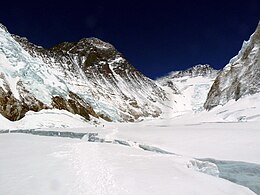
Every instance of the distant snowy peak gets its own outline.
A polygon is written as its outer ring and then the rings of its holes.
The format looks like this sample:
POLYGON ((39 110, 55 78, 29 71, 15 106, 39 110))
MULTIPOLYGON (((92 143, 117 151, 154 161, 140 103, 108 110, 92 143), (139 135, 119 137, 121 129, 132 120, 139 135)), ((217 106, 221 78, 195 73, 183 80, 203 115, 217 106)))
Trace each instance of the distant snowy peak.
POLYGON ((216 70, 209 65, 207 64, 198 64, 200 65, 196 65, 186 70, 180 71, 175 71, 171 73, 170 73, 169 77, 172 78, 178 78, 186 76, 193 77, 203 76, 204 77, 215 77, 218 73, 220 71, 216 70))
POLYGON ((168 75, 164 77, 158 79, 157 81, 168 93, 169 99, 171 99, 171 102, 175 102, 176 105, 172 105, 172 107, 176 108, 175 112, 178 111, 184 112, 189 111, 198 112, 204 109, 203 106, 205 101, 207 97, 208 92, 211 86, 219 72, 220 71, 213 69, 209 64, 202 65, 200 64, 193 67, 183 71, 178 71, 172 72, 168 75))
POLYGON ((112 45, 97 38, 93 37, 91 38, 84 38, 79 41, 79 43, 83 43, 83 44, 87 43, 91 45, 96 48, 106 50, 111 49, 115 49, 113 45, 112 45))
POLYGON ((109 65, 114 67, 122 65, 122 63, 129 64, 124 68, 129 68, 131 71, 136 69, 128 63, 124 58, 121 53, 118 52, 112 45, 101 40, 96 38, 83 38, 79 42, 71 43, 66 42, 55 46, 55 47, 48 49, 49 53, 53 55, 56 60, 61 58, 61 57, 70 59, 72 63, 76 63, 85 71, 91 66, 102 66, 107 69, 109 65))
POLYGON ((237 56, 233 57, 228 64, 224 67, 223 71, 219 74, 212 86, 211 90, 209 92, 207 100, 204 107, 208 110, 216 106, 226 104, 230 100, 234 99, 237 100, 245 95, 259 93, 260 91, 260 21, 254 34, 253 33, 248 41, 244 41, 242 47, 237 56))
POLYGON ((160 104, 167 98, 163 89, 150 79, 146 77, 137 70, 110 44, 96 38, 86 38, 82 39, 78 42, 72 43, 64 42, 50 49, 46 49, 29 42, 26 38, 10 34, 2 24, 0 30, 0 113, 7 118, 11 120, 19 120, 30 110, 38 111, 42 109, 54 108, 66 110, 75 114, 79 114, 89 120, 91 117, 102 118, 108 121, 133 121, 138 120, 143 117, 158 117, 161 113, 160 104))
POLYGON ((181 71, 174 71, 168 74, 168 75, 157 79, 157 82, 161 84, 163 86, 167 86, 177 93, 180 93, 180 88, 179 90, 177 86, 176 88, 176 82, 180 82, 184 83, 188 78, 202 77, 212 79, 216 78, 219 72, 219 70, 216 70, 209 65, 207 64, 198 64, 200 65, 196 65, 188 69, 181 71))

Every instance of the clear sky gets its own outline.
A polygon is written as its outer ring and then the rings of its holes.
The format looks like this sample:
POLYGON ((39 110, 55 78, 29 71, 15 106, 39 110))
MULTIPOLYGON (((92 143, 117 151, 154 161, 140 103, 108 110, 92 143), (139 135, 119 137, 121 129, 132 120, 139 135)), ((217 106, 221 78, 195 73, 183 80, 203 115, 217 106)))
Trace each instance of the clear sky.
POLYGON ((155 78, 166 74, 171 71, 185 69, 200 63, 207 63, 218 69, 222 68, 228 63, 229 59, 236 55, 241 47, 243 40, 247 40, 254 31, 260 18, 260 0, 209 0, 205 1, 201 0, 158 1, 154 0, 124 1, 125 0, 118 1, 90 0, 80 1, 76 0, 70 1, 46 1, 34 1, 34 3, 7 1, 0 6, 0 22, 6 26, 10 32, 18 35, 27 37, 30 41, 38 45, 48 48, 65 41, 77 41, 82 38, 87 37, 96 37, 112 44, 138 69, 147 76, 151 78, 155 78))

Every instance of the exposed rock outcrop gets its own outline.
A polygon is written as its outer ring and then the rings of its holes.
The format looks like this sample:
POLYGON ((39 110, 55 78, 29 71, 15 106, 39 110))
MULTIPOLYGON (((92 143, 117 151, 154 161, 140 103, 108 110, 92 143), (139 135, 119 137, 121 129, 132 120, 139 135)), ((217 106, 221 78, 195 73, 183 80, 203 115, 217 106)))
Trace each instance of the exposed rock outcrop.
MULTIPOLYGON (((27 111, 31 110, 36 112, 49 107, 38 100, 28 91, 24 88, 23 84, 19 81, 18 83, 17 81, 17 90, 20 94, 18 100, 14 95, 9 87, 6 82, 4 82, 5 88, 0 87, 0 114, 1 114, 8 119, 12 121, 18 120, 24 117, 27 111)), ((0 75, 2 80, 5 81, 4 78, 3 74, 0 75)))

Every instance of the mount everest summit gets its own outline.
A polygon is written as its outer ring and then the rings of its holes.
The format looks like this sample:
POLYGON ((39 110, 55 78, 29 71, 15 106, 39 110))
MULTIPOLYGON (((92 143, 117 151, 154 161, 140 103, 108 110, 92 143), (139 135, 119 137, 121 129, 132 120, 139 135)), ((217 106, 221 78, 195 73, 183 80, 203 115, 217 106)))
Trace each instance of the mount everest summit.
POLYGON ((31 43, 25 38, 10 34, 3 25, 0 29, 0 110, 2 115, 11 120, 18 120, 24 116, 27 111, 31 110, 36 111, 54 108, 67 110, 75 114, 78 114, 90 120, 90 116, 98 118, 102 118, 108 121, 133 121, 141 117, 145 117, 149 116, 156 117, 160 115, 162 111, 155 103, 163 101, 167 98, 164 90, 153 81, 143 75, 132 66, 127 61, 113 46, 100 40, 95 38, 83 39, 76 43, 62 43, 50 49, 44 49, 31 43))
POLYGON ((155 81, 146 77, 132 66, 112 45, 96 38, 86 38, 74 43, 65 42, 48 49, 30 43, 26 38, 15 35, 9 33, 5 26, 1 25, 0 30, 0 113, 8 119, 14 121, 23 118, 28 111, 39 111, 45 109, 55 109, 66 110, 74 114, 78 114, 89 120, 93 118, 101 118, 108 121, 137 121, 147 117, 158 117, 170 112, 200 112, 204 110, 210 110, 219 105, 223 105, 233 99, 237 100, 247 95, 252 95, 259 92, 260 66, 259 62, 260 50, 260 24, 247 42, 244 43, 239 54, 230 60, 229 64, 225 66, 223 70, 215 70, 208 65, 198 65, 183 71, 176 71, 155 81))

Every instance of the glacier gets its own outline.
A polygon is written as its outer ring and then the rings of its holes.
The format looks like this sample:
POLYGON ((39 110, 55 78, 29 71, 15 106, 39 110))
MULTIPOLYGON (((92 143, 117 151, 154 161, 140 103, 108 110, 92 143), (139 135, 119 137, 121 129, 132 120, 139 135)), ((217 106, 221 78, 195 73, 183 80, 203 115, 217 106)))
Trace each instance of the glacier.
POLYGON ((25 38, 10 34, 4 26, 0 24, 0 157, 0 194, 150 194, 231 194, 239 194, 244 195, 259 194, 260 109, 259 105, 260 97, 258 82, 259 64, 259 25, 248 41, 244 43, 241 50, 223 70, 215 70, 207 64, 195 66, 183 71, 176 71, 154 81, 146 77, 132 66, 112 45, 96 38, 84 38, 75 43, 65 42, 48 49, 35 45, 25 38))

